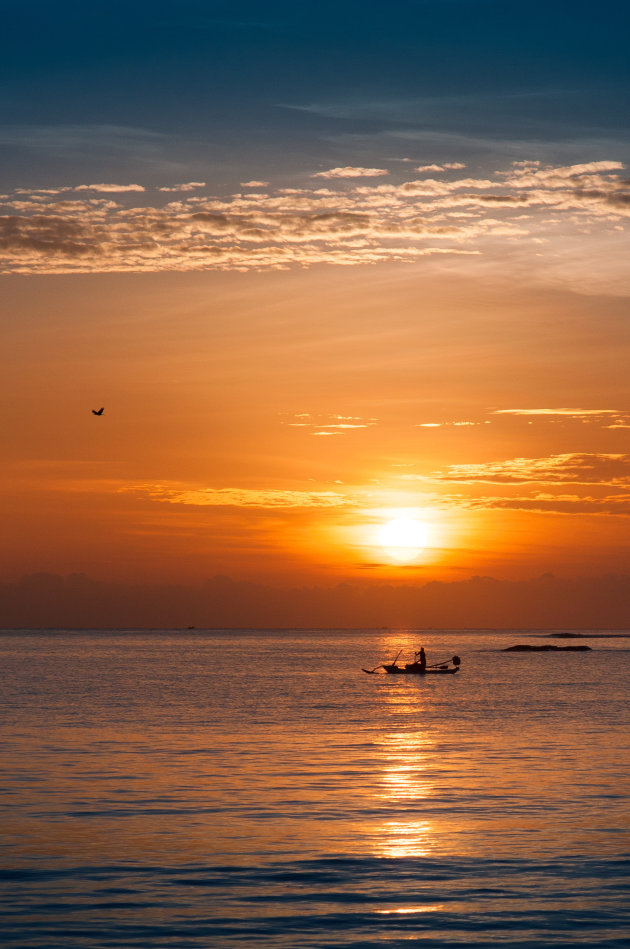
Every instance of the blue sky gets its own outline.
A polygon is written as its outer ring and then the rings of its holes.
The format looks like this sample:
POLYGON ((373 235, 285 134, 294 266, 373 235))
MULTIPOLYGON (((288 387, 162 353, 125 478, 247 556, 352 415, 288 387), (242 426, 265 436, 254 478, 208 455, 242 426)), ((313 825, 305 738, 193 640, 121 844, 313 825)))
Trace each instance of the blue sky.
POLYGON ((0 100, 4 152, 2 188, 76 184, 77 176, 138 179, 145 185, 201 177, 229 190, 244 176, 298 173, 320 164, 372 164, 406 155, 426 161, 475 160, 483 163, 500 156, 565 162, 627 157, 629 6, 611 2, 600 8, 585 2, 512 3, 505 0, 421 0, 413 2, 216 2, 146 3, 3 3, 3 55, 0 100))

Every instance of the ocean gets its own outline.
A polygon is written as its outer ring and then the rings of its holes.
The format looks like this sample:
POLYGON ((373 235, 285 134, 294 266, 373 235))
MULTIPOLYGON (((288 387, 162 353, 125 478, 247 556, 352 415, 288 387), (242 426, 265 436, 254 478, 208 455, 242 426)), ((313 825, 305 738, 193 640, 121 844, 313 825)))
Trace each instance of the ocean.
POLYGON ((1 631, 0 885, 2 946, 37 949, 204 949, 449 946, 560 947, 627 947, 630 943, 630 735, 628 707, 630 632, 597 632, 579 640, 552 638, 546 630, 367 630, 1 631), (457 675, 414 677, 362 673, 402 651, 407 662, 422 644, 430 662, 459 655, 462 667, 457 675), (592 646, 591 652, 503 652, 517 643, 592 646))

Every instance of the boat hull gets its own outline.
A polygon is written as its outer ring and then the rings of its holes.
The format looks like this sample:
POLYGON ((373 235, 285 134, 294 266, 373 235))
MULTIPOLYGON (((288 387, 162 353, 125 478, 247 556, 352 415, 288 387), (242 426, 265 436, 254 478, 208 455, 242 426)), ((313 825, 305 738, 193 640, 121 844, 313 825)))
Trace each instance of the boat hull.
POLYGON ((401 667, 393 665, 384 665, 383 667, 388 674, 419 675, 430 675, 435 674, 439 675, 454 674, 458 671, 458 667, 439 669, 426 669, 414 668, 413 666, 401 667))

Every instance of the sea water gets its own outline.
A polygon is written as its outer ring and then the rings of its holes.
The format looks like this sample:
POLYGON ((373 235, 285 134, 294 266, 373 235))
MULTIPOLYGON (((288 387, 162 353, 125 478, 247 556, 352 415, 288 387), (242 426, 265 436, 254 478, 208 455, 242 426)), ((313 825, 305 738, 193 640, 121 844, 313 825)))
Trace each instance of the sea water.
POLYGON ((549 638, 549 631, 368 630, 340 631, 127 631, 1 632, 1 944, 44 949, 163 947, 369 947, 400 946, 621 947, 630 944, 629 892, 630 844, 628 695, 630 634, 575 640, 549 638), (402 662, 423 644, 431 662, 458 654, 463 662, 457 675, 414 677, 362 673, 403 651, 402 662), (590 644, 591 652, 503 652, 516 643, 590 644))

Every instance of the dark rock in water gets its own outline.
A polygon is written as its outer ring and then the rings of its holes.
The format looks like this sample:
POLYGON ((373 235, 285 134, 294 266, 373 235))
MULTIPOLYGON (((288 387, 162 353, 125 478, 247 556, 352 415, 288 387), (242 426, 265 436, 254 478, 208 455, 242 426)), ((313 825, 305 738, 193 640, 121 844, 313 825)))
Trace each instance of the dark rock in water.
POLYGON ((590 651, 591 647, 587 645, 563 646, 559 646, 550 644, 538 645, 518 644, 504 649, 501 651, 586 651, 590 651))

